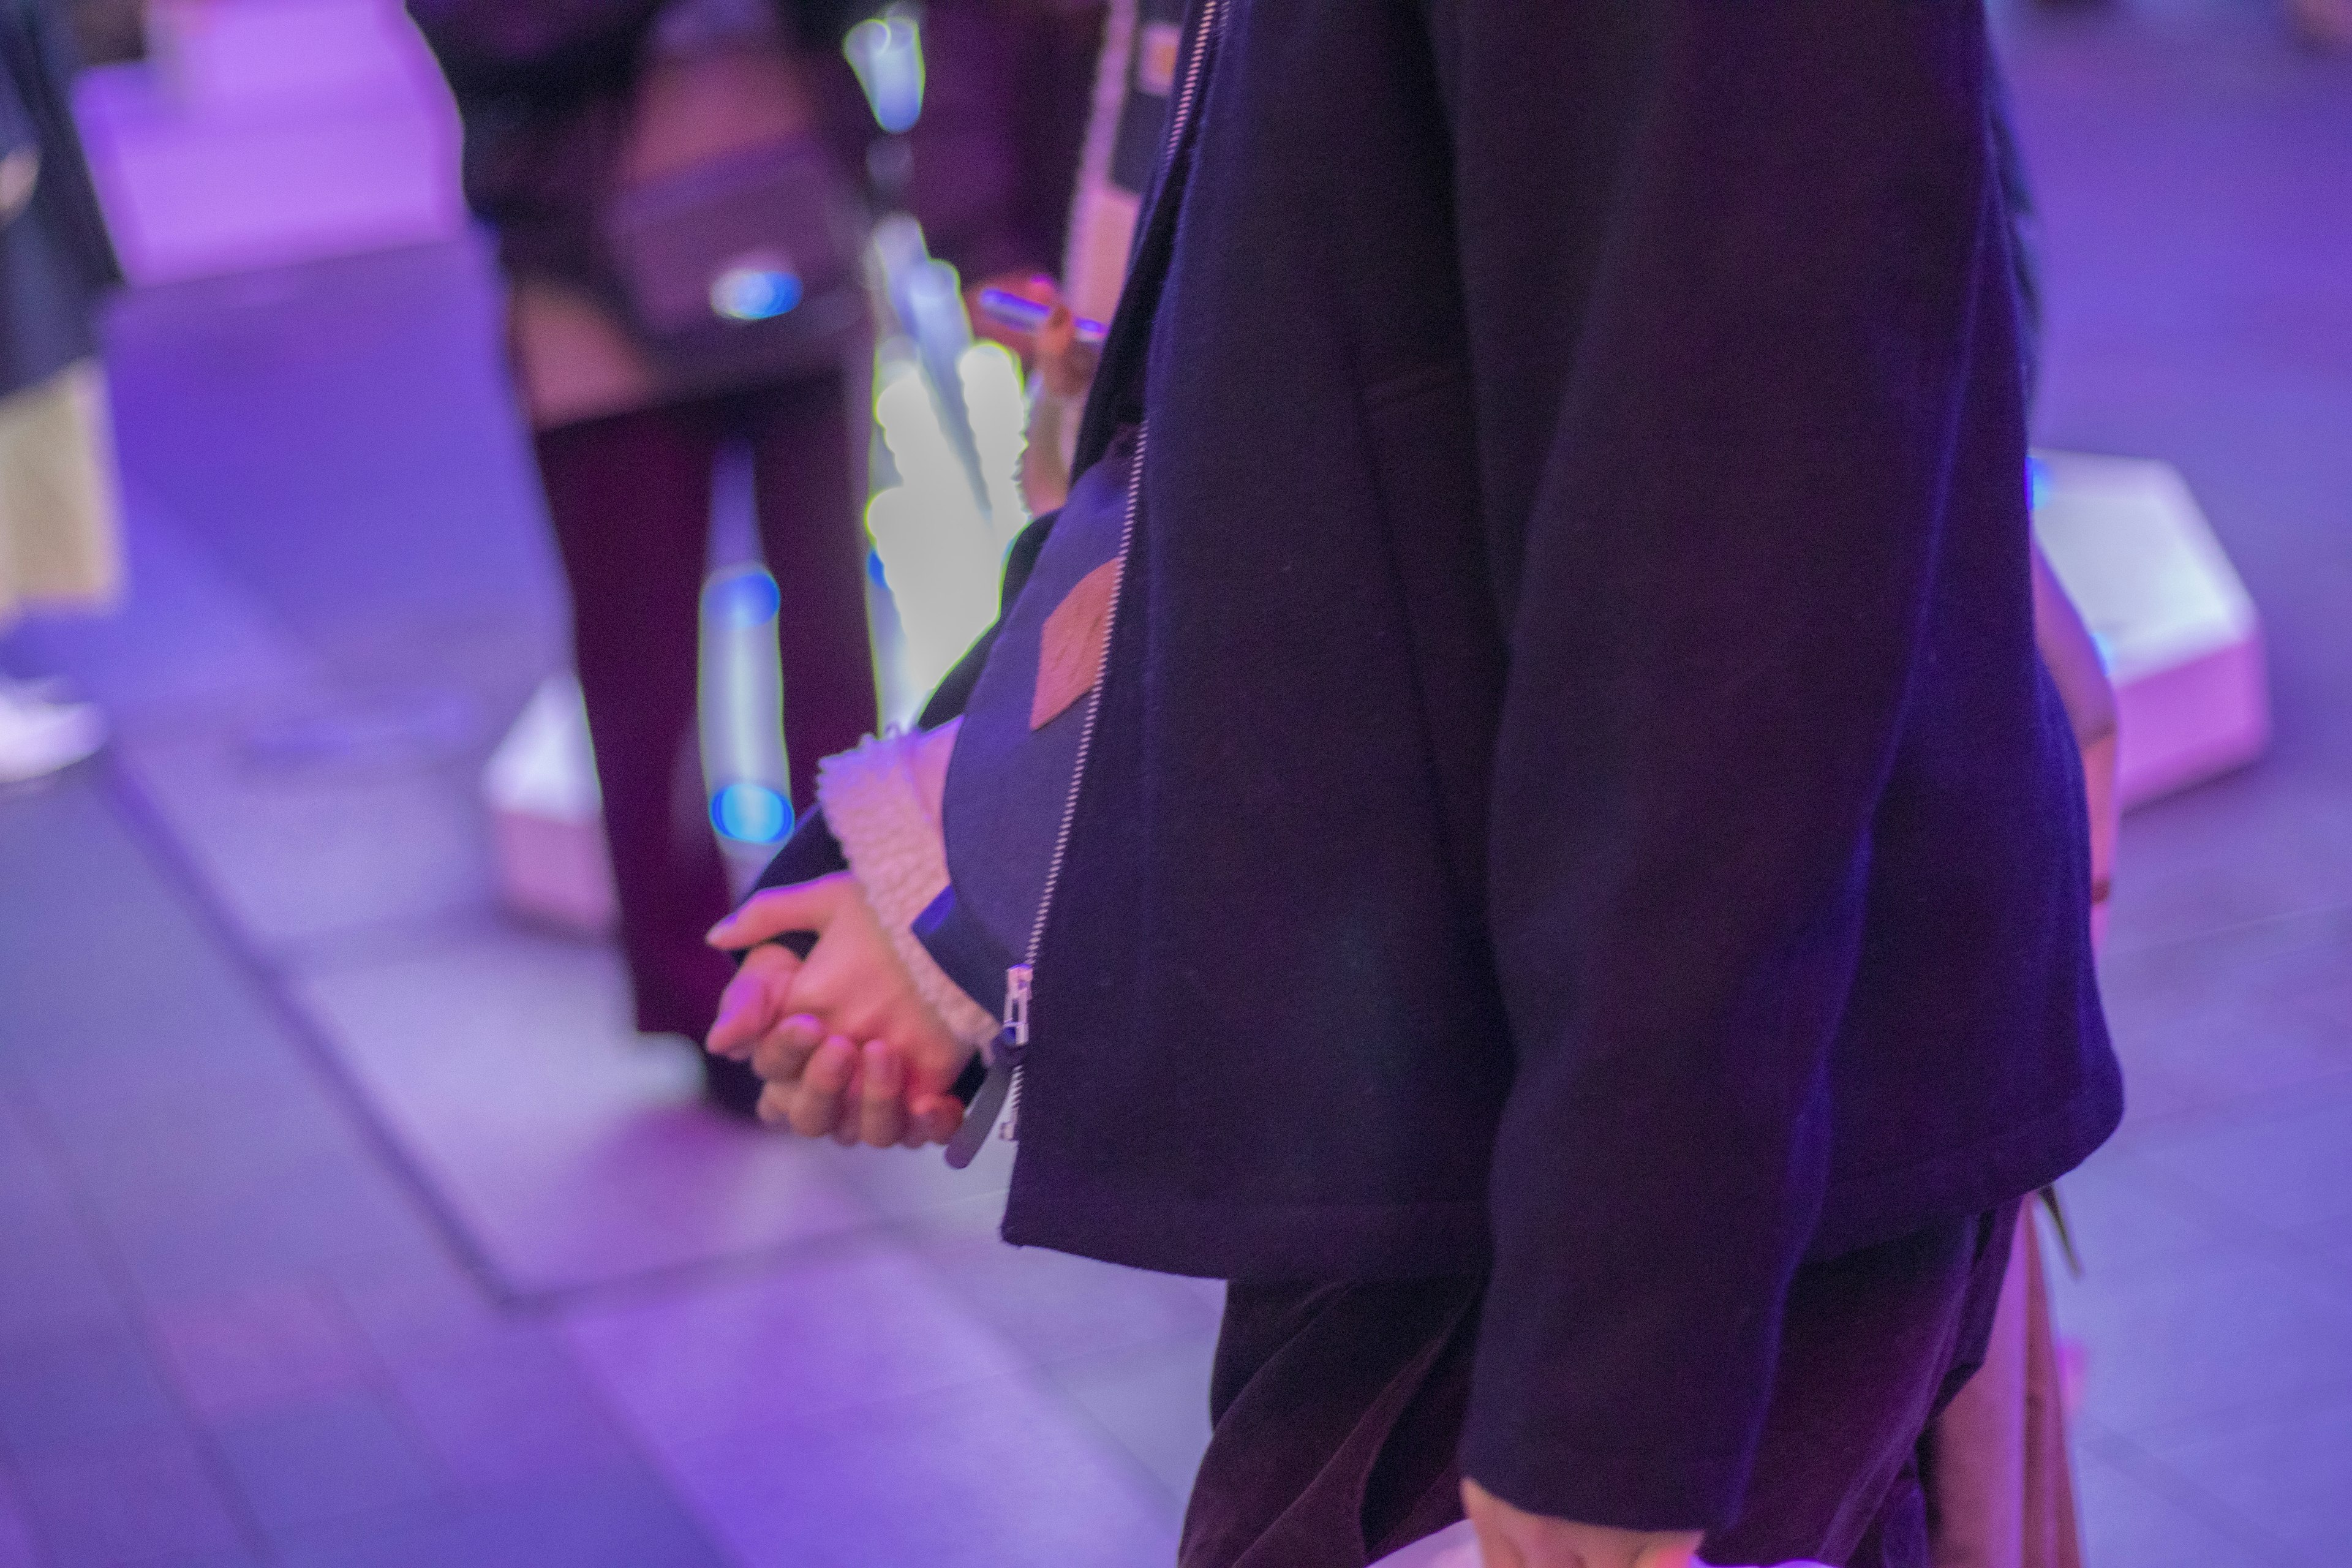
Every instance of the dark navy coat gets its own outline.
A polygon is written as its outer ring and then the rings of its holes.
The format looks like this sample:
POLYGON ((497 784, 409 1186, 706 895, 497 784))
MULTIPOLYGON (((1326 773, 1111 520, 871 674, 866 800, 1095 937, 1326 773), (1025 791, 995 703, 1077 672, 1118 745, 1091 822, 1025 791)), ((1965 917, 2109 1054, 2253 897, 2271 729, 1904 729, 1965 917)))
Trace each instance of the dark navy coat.
POLYGON ((25 148, 38 157, 37 179, 23 211, 0 216, 0 397, 32 387, 99 352, 98 317, 101 300, 122 279, 71 110, 69 89, 77 68, 69 29, 63 16, 45 0, 17 0, 0 8, 0 155, 25 148))
POLYGON ((1365 1279, 1492 1269, 1463 1464, 1500 1496, 1542 1512, 1629 1527, 1718 1527, 1736 1515, 1772 1374, 1782 1298, 1798 1265, 1993 1207, 2072 1169, 2116 1127, 2122 1100, 2088 951, 2085 813, 2073 737, 2032 643, 2018 298, 1994 157, 1984 17, 1960 0, 1223 0, 1194 126, 1148 215, 1080 447, 1086 464, 1124 422, 1150 422, 1139 528, 1066 871, 1042 945, 1007 1238, 1151 1268, 1252 1279, 1365 1279))

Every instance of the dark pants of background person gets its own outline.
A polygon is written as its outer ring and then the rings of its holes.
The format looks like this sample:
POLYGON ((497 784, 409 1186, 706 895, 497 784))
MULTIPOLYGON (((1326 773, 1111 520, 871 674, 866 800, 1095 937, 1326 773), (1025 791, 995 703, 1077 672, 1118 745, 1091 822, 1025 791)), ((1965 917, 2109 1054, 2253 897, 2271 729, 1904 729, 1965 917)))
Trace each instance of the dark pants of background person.
POLYGON ((572 592, 575 658, 593 743, 638 1029, 699 1039, 707 1033, 733 963, 704 943, 704 933, 730 907, 730 891, 704 800, 697 729, 699 593, 706 575, 715 457, 730 438, 749 441, 760 541, 782 595, 778 626, 792 791, 796 808, 811 804, 817 760, 850 747, 877 726, 877 693, 866 608, 865 416, 849 378, 833 374, 565 425, 541 433, 535 443, 551 518, 572 592))
MULTIPOLYGON (((1210 1391, 1213 1428, 1185 1518, 1180 1568, 1359 1568, 1462 1518, 1455 1453, 1467 1401, 1484 1278, 1449 1278, 1393 1283, 1231 1286, 1210 1391)), ((1707 1538, 1700 1555, 1713 1564, 1767 1564, 1811 1558, 1843 1568, 1928 1568, 1926 1500, 1917 1462, 1922 1434, 1982 1360, 2016 1225, 2014 1204, 1989 1215, 1940 1224, 1906 1238, 1801 1268, 1790 1290, 1770 1404, 1741 1519, 1707 1538)))

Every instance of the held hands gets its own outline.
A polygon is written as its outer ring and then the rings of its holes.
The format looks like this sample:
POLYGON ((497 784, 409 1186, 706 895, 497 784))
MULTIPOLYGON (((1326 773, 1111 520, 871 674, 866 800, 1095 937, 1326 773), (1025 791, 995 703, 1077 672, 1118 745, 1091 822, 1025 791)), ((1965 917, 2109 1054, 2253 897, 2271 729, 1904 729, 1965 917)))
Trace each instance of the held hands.
POLYGON ((784 1123, 804 1137, 833 1136, 840 1142, 916 1148, 950 1140, 962 1121, 962 1106, 949 1089, 971 1057, 921 998, 853 878, 845 873, 759 893, 711 931, 709 941, 720 949, 747 952, 742 967, 726 990, 707 1047, 715 1054, 747 1062, 767 1083, 758 1108, 763 1121, 784 1123), (814 932, 818 940, 804 962, 774 940, 789 932, 814 932))
POLYGON ((1465 1509, 1475 1529, 1486 1568, 1694 1568, 1702 1533, 1696 1531, 1635 1531, 1580 1523, 1526 1512, 1497 1498, 1466 1477, 1462 1483, 1465 1509))

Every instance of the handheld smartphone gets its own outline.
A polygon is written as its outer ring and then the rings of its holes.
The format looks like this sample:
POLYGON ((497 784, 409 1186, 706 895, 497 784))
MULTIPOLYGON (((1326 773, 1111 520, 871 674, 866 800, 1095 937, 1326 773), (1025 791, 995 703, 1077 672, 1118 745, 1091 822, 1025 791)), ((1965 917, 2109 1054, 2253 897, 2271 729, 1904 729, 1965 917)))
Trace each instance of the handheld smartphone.
MULTIPOLYGON (((1051 308, 1002 289, 992 288, 982 290, 978 300, 982 313, 997 323, 1017 331, 1034 332, 1042 329, 1051 315, 1051 308)), ((1076 322, 1078 341, 1099 344, 1107 335, 1107 328, 1100 322, 1080 317, 1076 322)))

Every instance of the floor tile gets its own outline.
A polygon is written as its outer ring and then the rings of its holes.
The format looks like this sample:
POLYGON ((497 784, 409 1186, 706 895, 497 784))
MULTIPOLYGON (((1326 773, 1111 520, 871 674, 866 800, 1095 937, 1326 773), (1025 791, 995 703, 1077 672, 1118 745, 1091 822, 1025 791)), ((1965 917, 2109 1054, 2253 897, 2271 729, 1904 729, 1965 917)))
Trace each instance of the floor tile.
POLYGON ((51 1568, 129 1568, 152 1561, 233 1552, 245 1545, 228 1504, 192 1446, 183 1440, 164 1440, 27 1465, 19 1475, 20 1495, 51 1568))
POLYGON ((1216 1339, 1213 1327, 1176 1339, 1051 1366, 1045 1373, 1054 1386, 1113 1437, 1157 1480, 1181 1512, 1210 1436, 1209 1386, 1216 1339))
POLYGON ((821 1144, 817 1149, 840 1176, 880 1213, 893 1218, 920 1218, 934 1224, 951 1223, 993 1235, 1001 1224, 1005 1193, 1018 1145, 993 1136, 983 1142, 971 1164, 960 1172, 947 1165, 942 1151, 845 1150, 821 1144))
MULTIPOLYGON (((246 939, 268 952, 326 934, 482 906, 493 898, 488 828, 476 793, 476 749, 469 735, 457 758, 429 754, 347 767, 277 765, 255 754, 256 735, 251 732, 131 745, 127 765, 199 868, 246 939)), ((356 730, 366 726, 364 710, 349 721, 356 730)))
POLYGON ((42 1568, 34 1545, 31 1524, 16 1497, 14 1479, 4 1471, 0 1471, 0 1568, 42 1568))
POLYGON ((36 794, 12 796, 0 815, 0 884, 11 891, 0 904, 0 995, 8 998, 5 1062, 22 1079, 35 1081, 52 1064, 84 1072, 100 1064, 131 1073, 173 1040, 234 1057, 273 1033, 274 1016, 248 975, 221 955, 217 935, 115 813, 99 772, 83 770, 36 794))
POLYGON ((74 1196, 8 1083, 5 1057, 0 1058, 0 1258, 7 1258, 8 1288, 0 1291, 0 1343, 22 1337, 107 1324, 121 1325, 125 1321, 99 1256, 84 1228, 74 1196))
POLYGON ((957 1229, 935 1232, 918 1229, 910 1242, 956 1299, 1035 1363, 1049 1363, 1188 1334, 1213 1332, 1220 1309, 1194 1283, 1039 1248, 1010 1247, 993 1235, 957 1229))
POLYGON ((685 1445, 667 1456, 670 1470, 699 1515, 747 1568, 858 1568, 883 1563, 940 1568, 1002 1568, 1008 1563, 1086 1563, 1090 1568, 1162 1568, 1173 1559, 1177 1518, 1157 1488, 1026 1377, 1005 1377, 929 1394, 845 1410, 772 1429, 685 1445))
POLYGON ((2100 1568, 2280 1568, 2273 1554, 2242 1537, 2238 1522, 2165 1477, 2150 1480, 2136 1471, 2127 1471, 2078 1446, 2076 1459, 2085 1563, 2100 1568))
MULTIPOLYGON (((328 1153, 370 1159, 319 1062, 274 1016, 232 1016, 228 1019, 187 1021, 143 1031, 144 1048, 92 1060, 46 1061, 24 1072, 26 1094, 85 1186, 104 1187, 109 1176, 145 1152, 150 1169, 171 1158, 251 1163, 328 1153)), ((129 1180, 143 1179, 150 1172, 128 1172, 129 1180)))
POLYGON ((204 1417, 227 1419, 308 1401, 323 1394, 364 1384, 379 1374, 380 1365, 331 1290, 303 1281, 158 1309, 149 1318, 183 1398, 204 1417))
MULTIPOLYGON (((2060 1199, 2085 1272, 2108 1279, 2125 1273, 2191 1267, 2195 1257, 2243 1238, 2244 1229, 2227 1210, 2201 1194, 2148 1169, 2124 1151, 2105 1149, 2058 1184, 2060 1199)), ((2051 1259, 2058 1268, 2066 1267, 2063 1253, 2053 1247, 2051 1259)))
POLYGON ((2231 1423, 2221 1432, 2159 1434, 2139 1439, 2140 1446, 2178 1476, 2318 1564, 2339 1564, 2352 1554, 2352 1391, 2335 1400, 2231 1423))
POLYGON ((283 1568, 731 1568, 703 1530, 661 1481, 641 1468, 583 1472, 490 1489, 449 1503, 393 1510, 296 1531, 278 1559, 283 1568))
POLYGON ((315 1276, 334 1291, 343 1310, 378 1355, 392 1359, 430 1358, 502 1342, 511 1330, 511 1316, 485 1284, 444 1247, 425 1252, 397 1247, 361 1250, 321 1265, 315 1276))
POLYGON ((2139 1162, 2229 1208, 2246 1225, 2284 1229, 2352 1217, 2352 1091, 2332 1097, 2315 1096, 2300 1108, 2220 1121, 2147 1142, 2138 1150, 2139 1162))
POLYGON ((2275 1250, 2292 1266, 2315 1283, 2345 1299, 2352 1300, 2352 1221, 2333 1221, 2315 1226, 2298 1227, 2282 1236, 2275 1244, 2275 1250))
POLYGON ((179 1415, 145 1347, 126 1326, 100 1322, 25 1336, 0 1345, 0 1449, 22 1465, 52 1457, 172 1435, 178 1430, 179 1415))
POLYGON ((780 1421, 927 1391, 945 1391, 1016 1371, 1020 1360, 1003 1342, 977 1324, 919 1260, 893 1246, 876 1244, 734 1282, 705 1286, 625 1305, 579 1310, 570 1314, 566 1331, 587 1367, 640 1433, 665 1451, 684 1441, 772 1426, 780 1421))
POLYGON ((2257 770, 2134 813, 2121 837, 2117 864, 2118 905, 2111 934, 2120 954, 2237 931, 2250 925, 2340 905, 2352 880, 2352 811, 2326 777, 2257 770))
POLYGON ((2110 1277, 2095 1272, 2076 1282, 2053 1270, 2053 1309, 2065 1332, 2079 1337, 2088 1352, 2085 1410, 2095 1421, 2126 1436, 2137 1436, 2314 1392, 2352 1388, 2352 1306, 2266 1255, 2237 1248, 2200 1256, 2179 1270, 2110 1277))
POLYGON ((502 1485, 526 1478, 623 1468, 639 1459, 631 1439, 556 1330, 536 1322, 514 1324, 504 1336, 439 1352, 395 1358, 391 1365, 390 1386, 409 1418, 452 1475, 469 1487, 502 1485))
POLYGON ((310 1271, 337 1258, 399 1244, 420 1249, 435 1245, 429 1223, 400 1184, 380 1169, 337 1156, 290 1161, 281 1169, 238 1169, 239 1161, 194 1167, 177 1184, 157 1177, 105 1195, 100 1202, 100 1219, 142 1290, 153 1300, 170 1301, 228 1294, 257 1279, 269 1280, 310 1271))
POLYGON ((268 1414, 221 1424, 215 1438, 245 1503, 274 1536, 307 1524, 427 1499, 448 1489, 449 1480, 399 1410, 373 1389, 347 1389, 268 1414))
POLYGON ((15 1052, 0 1057, 0 1220, 18 1215, 47 1217, 66 1215, 71 1204, 63 1176, 26 1108, 17 1103, 15 1052))
POLYGON ((331 647, 360 626, 415 625, 479 608, 539 621, 562 605, 530 455, 501 353, 502 293, 485 245, 470 235, 456 243, 410 247, 128 293, 116 307, 108 338, 122 461, 299 645, 331 647))
POLYGON ((321 672, 240 581, 204 550, 135 469, 122 477, 125 552, 135 565, 137 600, 125 614, 105 618, 59 617, 30 623, 17 633, 35 668, 70 671, 78 690, 103 705, 120 735, 171 737, 210 732, 323 694, 321 672))
POLYGON ((0 1342, 80 1328, 124 1324, 126 1320, 87 1236, 72 1217, 62 1214, 32 1215, 0 1213, 0 1257, 8 1259, 8 1289, 0 1291, 0 1342))
POLYGON ((2134 1121, 2210 1120, 2237 1103, 2306 1089, 2342 1095, 2352 1079, 2352 910, 2271 921, 2197 941, 2112 956, 2104 964, 2104 990, 2116 1042, 2126 1065, 2134 1121))
MULTIPOLYGON (((2195 940, 2169 942, 2139 949, 2109 950, 2103 959, 2102 973, 2110 1018, 2126 1026, 2161 1026, 2237 1016, 2243 1006, 2271 997, 2324 1008, 2345 999, 2352 987, 2347 959, 2352 959, 2352 909, 2339 907, 2232 928, 2195 940)), ((2147 818, 2133 817, 2135 831, 2148 832, 2152 826, 2147 818)))
POLYGON ((698 1065, 681 1045, 642 1041, 627 1025, 622 975, 603 949, 488 925, 467 929, 464 942, 309 975, 300 993, 391 1129, 512 1292, 538 1294, 728 1259, 871 1226, 875 1211, 843 1184, 815 1146, 720 1120, 698 1103, 698 1065))

